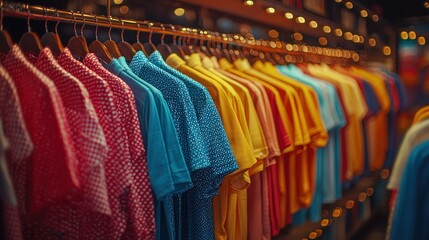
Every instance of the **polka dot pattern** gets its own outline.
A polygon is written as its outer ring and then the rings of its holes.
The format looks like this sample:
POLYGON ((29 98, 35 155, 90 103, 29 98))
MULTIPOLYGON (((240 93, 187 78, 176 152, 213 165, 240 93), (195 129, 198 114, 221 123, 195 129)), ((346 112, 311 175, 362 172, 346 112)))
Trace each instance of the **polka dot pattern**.
MULTIPOLYGON (((17 91, 13 82, 6 70, 0 64, 0 93, 0 118, 5 136, 9 144, 6 157, 9 169, 17 168, 28 159, 33 151, 33 144, 31 140, 24 121, 17 91)), ((2 207, 2 213, 1 218, 4 223, 4 233, 7 239, 22 239, 22 233, 21 222, 17 206, 7 204, 2 207)), ((15 183, 15 188, 18 187, 15 183)))
POLYGON ((119 78, 111 73, 102 66, 94 54, 88 54, 85 58, 83 62, 86 66, 95 72, 107 82, 113 93, 114 101, 119 113, 121 121, 121 127, 128 137, 132 165, 133 183, 131 187, 130 198, 130 207, 128 215, 130 229, 127 230, 125 239, 155 239, 155 233, 154 202, 149 180, 148 169, 146 159, 146 155, 143 143, 141 131, 138 118, 136 105, 134 99, 134 95, 128 85, 119 78))
POLYGON ((21 164, 10 167, 22 219, 27 215, 36 216, 43 210, 61 201, 72 199, 77 196, 79 186, 77 161, 71 137, 71 131, 66 119, 63 105, 58 92, 50 80, 27 61, 18 46, 14 46, 2 62, 3 65, 11 77, 15 86, 20 100, 23 118, 26 126, 34 145, 34 150, 30 158, 21 164))
POLYGON ((187 212, 186 218, 182 220, 183 233, 184 238, 189 239, 211 239, 214 237, 213 220, 213 211, 211 198, 218 192, 218 189, 224 177, 238 168, 237 164, 219 115, 215 105, 207 89, 197 82, 185 75, 167 65, 163 60, 161 56, 155 52, 148 58, 152 63, 168 72, 184 83, 188 91, 196 113, 197 119, 208 154, 214 176, 211 178, 202 171, 193 175, 200 175, 201 183, 199 188, 204 188, 204 192, 196 188, 185 193, 185 199, 183 203, 187 212))
MULTIPOLYGON (((130 156, 128 142, 125 135, 122 130, 120 122, 120 116, 114 103, 113 94, 108 84, 99 76, 94 72, 72 57, 71 52, 65 48, 58 58, 58 63, 68 72, 79 80, 85 87, 93 104, 101 126, 104 132, 109 149, 105 163, 106 179, 110 205, 112 213, 109 224, 100 224, 105 221, 104 217, 88 219, 89 223, 97 232, 95 233, 91 231, 85 234, 94 234, 99 238, 119 239, 124 234, 126 227, 126 215, 127 203, 120 200, 127 199, 132 182, 131 167, 130 156)), ((84 233, 85 225, 80 228, 84 233)))

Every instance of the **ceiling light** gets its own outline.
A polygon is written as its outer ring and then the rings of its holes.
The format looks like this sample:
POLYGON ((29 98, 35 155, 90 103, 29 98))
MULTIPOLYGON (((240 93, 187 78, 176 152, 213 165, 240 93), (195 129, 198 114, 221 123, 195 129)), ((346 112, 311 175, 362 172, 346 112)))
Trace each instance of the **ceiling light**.
POLYGON ((391 55, 391 48, 388 46, 384 46, 383 49, 383 54, 387 56, 391 55))
POLYGON ((347 9, 352 9, 353 7, 353 3, 349 1, 350 2, 346 2, 345 5, 347 9))
POLYGON ((318 26, 317 22, 315 21, 310 21, 309 24, 310 27, 313 28, 317 28, 318 26))
POLYGON ((400 35, 403 40, 407 40, 408 38, 408 33, 406 31, 402 31, 400 34, 400 35))
POLYGON ((407 34, 409 35, 409 39, 413 39, 412 40, 416 39, 416 33, 413 31, 411 31, 407 34))
POLYGON ((253 6, 254 4, 255 3, 251 0, 246 0, 245 2, 244 0, 244 5, 249 6, 253 6))
POLYGON ((375 22, 378 22, 379 20, 379 16, 375 14, 372 16, 372 20, 375 22))
POLYGON ((426 42, 425 37, 421 36, 417 38, 419 39, 417 40, 419 45, 425 45, 426 42))
POLYGON ((266 12, 270 14, 276 13, 274 12, 276 11, 275 8, 271 7, 267 7, 269 8, 266 8, 266 12))
POLYGON ((294 33, 293 36, 294 39, 298 41, 302 41, 303 39, 303 37, 301 33, 294 33))
POLYGON ((353 40, 353 34, 350 32, 345 32, 344 34, 344 38, 347 40, 353 40))
POLYGON ((292 13, 288 12, 284 14, 285 18, 289 19, 293 19, 293 17, 294 17, 292 13))
POLYGON ((341 37, 343 34, 342 30, 338 28, 336 29, 335 30, 335 35, 339 37, 341 37))
POLYGON ((361 10, 360 13, 362 17, 366 18, 368 16, 368 12, 365 10, 361 10))
POLYGON ((273 29, 272 29, 268 31, 268 35, 272 38, 278 38, 279 34, 279 32, 277 30, 273 29))
POLYGON ((299 23, 305 23, 305 18, 301 16, 300 16, 298 17, 297 17, 296 21, 299 23))
POLYGON ((125 5, 123 7, 122 5, 119 9, 120 13, 124 15, 128 13, 129 11, 129 7, 125 5))
POLYGON ((320 45, 323 45, 324 46, 328 44, 328 40, 324 37, 320 37, 319 40, 320 45))
POLYGON ((323 31, 326 33, 330 33, 331 32, 331 28, 329 26, 325 25, 324 27, 323 25, 323 31))
POLYGON ((185 13, 185 9, 183 8, 177 8, 174 10, 174 14, 177 16, 183 16, 185 13))
POLYGON ((368 41, 369 45, 373 47, 376 46, 376 40, 374 38, 370 38, 368 41))

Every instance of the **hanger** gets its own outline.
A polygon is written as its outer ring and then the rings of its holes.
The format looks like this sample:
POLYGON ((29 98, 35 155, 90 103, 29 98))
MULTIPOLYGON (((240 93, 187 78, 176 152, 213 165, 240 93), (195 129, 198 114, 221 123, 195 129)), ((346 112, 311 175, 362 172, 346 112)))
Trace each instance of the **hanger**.
MULTIPOLYGON (((204 44, 205 40, 203 39, 203 35, 201 35, 200 42, 198 50, 203 53, 207 56, 210 57, 211 55, 208 49, 204 44)), ((207 39, 207 43, 208 45, 208 41, 207 39)))
MULTIPOLYGON (((157 49, 160 53, 165 60, 172 52, 172 50, 169 45, 165 44, 164 40, 165 34, 164 32, 162 33, 161 38, 161 45, 160 43, 157 47, 157 49)), ((162 23, 161 26, 161 27, 163 31, 165 30, 165 29, 162 23)), ((172 30, 174 30, 174 26, 171 26, 172 30)))
POLYGON ((73 55, 81 60, 89 53, 89 50, 87 44, 79 37, 78 36, 76 29, 76 17, 73 15, 75 14, 72 10, 72 14, 74 21, 74 30, 75 36, 72 37, 68 42, 67 47, 73 55))
POLYGON ((230 44, 227 44, 227 48, 230 55, 230 57, 233 63, 235 61, 237 57, 236 56, 235 51, 234 51, 232 43, 228 43, 230 44))
POLYGON ((110 25, 108 32, 109 40, 105 41, 104 44, 110 53, 114 58, 118 58, 121 57, 121 54, 117 45, 115 41, 113 41, 111 37, 112 21, 111 23, 112 19, 113 18, 109 17, 109 21, 110 25))
POLYGON ((148 56, 154 52, 155 50, 156 52, 156 48, 155 46, 152 42, 152 32, 151 28, 153 25, 154 24, 150 22, 148 25, 150 30, 149 36, 149 40, 143 44, 143 46, 147 55, 148 56))
POLYGON ((184 40, 183 38, 182 43, 180 46, 181 51, 182 50, 184 56, 189 55, 192 53, 190 49, 187 45, 189 44, 190 40, 189 41, 190 37, 188 36, 184 36, 184 40))
POLYGON ((98 40, 98 21, 97 16, 93 14, 93 15, 95 19, 96 30, 95 31, 95 36, 96 40, 93 41, 89 47, 90 52, 94 53, 100 60, 107 64, 111 62, 113 59, 113 58, 109 52, 106 47, 102 42, 98 40))
MULTIPOLYGON (((63 48, 64 48, 62 43, 58 34, 58 30, 59 20, 57 20, 57 22, 55 26, 55 32, 49 32, 48 29, 47 23, 48 21, 46 17, 45 24, 45 33, 41 38, 40 40, 43 47, 49 47, 53 55, 56 57, 62 52, 63 48)), ((57 10, 55 10, 57 18, 59 17, 57 10)), ((45 11, 45 15, 47 15, 46 13, 46 9, 44 9, 45 11)))
MULTIPOLYGON (((208 40, 207 44, 207 48, 210 56, 216 56, 215 47, 216 41, 214 40, 208 40)), ((213 32, 214 38, 216 38, 215 32, 214 34, 213 32)))
POLYGON ((274 55, 274 59, 276 60, 277 65, 284 65, 286 63, 284 59, 281 55, 282 54, 276 53, 272 54, 274 55))
POLYGON ((135 43, 132 45, 136 51, 142 51, 147 57, 148 55, 145 51, 143 44, 141 44, 139 38, 140 40, 140 23, 137 23, 138 29, 136 36, 136 43, 135 43))
MULTIPOLYGON (((85 37, 84 36, 84 27, 86 23, 86 20, 84 16, 84 13, 81 13, 83 21, 83 23, 80 30, 81 36, 79 37, 82 41, 86 47, 87 49, 88 47, 88 45, 85 37)), ((89 53, 89 50, 88 51, 89 53)))
POLYGON ((124 29, 124 22, 120 19, 119 19, 123 28, 122 27, 121 36, 121 42, 117 45, 122 56, 124 56, 127 61, 131 61, 136 53, 136 51, 130 43, 124 41, 124 35, 123 37, 124 29))
POLYGON ((29 53, 35 56, 38 56, 42 48, 39 37, 33 32, 31 32, 30 20, 31 14, 28 4, 27 6, 28 16, 27 20, 27 24, 28 32, 25 33, 21 38, 19 44, 19 46, 24 53, 29 53))
MULTIPOLYGON (((221 50, 221 42, 220 40, 216 42, 218 43, 215 46, 214 51, 215 49, 215 53, 214 55, 219 59, 223 57, 223 54, 221 50)), ((220 37, 221 36, 217 36, 218 38, 219 39, 220 37)))
POLYGON ((228 46, 227 41, 224 41, 223 44, 221 51, 223 56, 224 57, 230 62, 231 62, 232 64, 233 60, 230 53, 228 48, 227 48, 228 46))
MULTIPOLYGON (((193 52, 194 53, 196 53, 195 45, 196 47, 198 40, 198 38, 194 36, 191 37, 187 39, 188 43, 187 41, 187 47, 192 55, 193 52), (196 40, 195 41, 193 44, 192 40, 196 40)), ((192 34, 195 35, 195 34, 196 33, 192 34)))
POLYGON ((0 4, 1 11, 0 22, 0 52, 6 54, 9 52, 13 45, 12 39, 7 31, 3 29, 3 13, 4 15, 3 1, 1 1, 0 4))
POLYGON ((181 35, 179 35, 179 39, 177 43, 176 38, 178 36, 174 35, 173 38, 173 45, 171 47, 172 53, 176 53, 177 55, 183 59, 185 55, 182 49, 180 48, 181 40, 184 37, 181 35))

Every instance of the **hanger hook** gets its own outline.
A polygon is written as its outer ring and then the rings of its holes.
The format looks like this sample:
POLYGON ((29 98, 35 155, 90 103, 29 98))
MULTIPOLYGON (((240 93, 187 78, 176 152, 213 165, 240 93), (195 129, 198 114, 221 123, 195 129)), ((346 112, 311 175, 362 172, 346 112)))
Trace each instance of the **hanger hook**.
POLYGON ((59 14, 57 10, 55 10, 57 18, 58 18, 57 21, 56 25, 55 26, 55 33, 58 33, 58 26, 60 21, 59 20, 59 14))
POLYGON ((84 28, 86 24, 86 17, 85 19, 84 14, 82 11, 81 15, 83 20, 83 23, 80 30, 81 34, 81 37, 84 37, 84 28))
POLYGON ((183 43, 181 41, 183 37, 182 35, 179 35, 177 42, 177 46, 178 44, 179 46, 183 43))
POLYGON ((161 24, 161 28, 163 32, 161 36, 161 44, 166 44, 164 43, 165 31, 164 33, 165 29, 165 28, 163 24, 161 24))
POLYGON ((1 12, 0 15, 1 13, 0 18, 0 31, 4 30, 3 29, 3 17, 4 13, 3 2, 2 0, 0 3, 1 12))
POLYGON ((109 24, 110 24, 108 32, 109 40, 112 40, 111 36, 112 22, 112 17, 109 17, 109 24))
POLYGON ((76 20, 75 13, 72 11, 71 10, 73 20, 74 22, 74 31, 76 37, 77 35, 76 24, 76 20))
POLYGON ((97 15, 96 15, 92 13, 92 14, 94 17, 96 27, 95 32, 95 36, 97 42, 98 40, 98 22, 97 15))
POLYGON ((28 32, 31 32, 30 20, 31 14, 30 7, 31 6, 27 5, 27 10, 28 14, 27 23, 28 32))
POLYGON ((124 31, 124 21, 123 23, 122 19, 118 18, 120 22, 122 27, 121 36, 121 41, 124 42, 125 42, 124 39, 124 35, 123 37, 124 31))
POLYGON ((44 23, 45 29, 46 34, 48 31, 48 23, 47 25, 48 21, 47 10, 44 6, 43 8, 45 20, 45 25, 44 23))
POLYGON ((140 23, 137 23, 138 30, 136 35, 136 39, 137 43, 140 43, 139 39, 140 33, 140 23))
POLYGON ((149 43, 152 44, 152 27, 153 23, 151 21, 149 24, 150 33, 149 34, 149 43))

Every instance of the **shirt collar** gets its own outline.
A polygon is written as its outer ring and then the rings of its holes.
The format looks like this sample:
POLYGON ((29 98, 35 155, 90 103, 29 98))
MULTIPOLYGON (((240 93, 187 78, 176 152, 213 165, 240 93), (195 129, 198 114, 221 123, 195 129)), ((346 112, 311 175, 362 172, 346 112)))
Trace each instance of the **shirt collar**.
POLYGON ((201 58, 199 54, 197 53, 192 53, 187 60, 187 64, 191 67, 202 66, 201 58))
POLYGON ((167 58, 165 62, 169 65, 175 69, 177 69, 181 66, 186 64, 184 60, 180 58, 177 54, 173 53, 167 57, 167 58))
POLYGON ((233 67, 233 66, 227 59, 223 58, 222 57, 219 61, 219 64, 221 68, 225 70, 232 69, 233 67))

